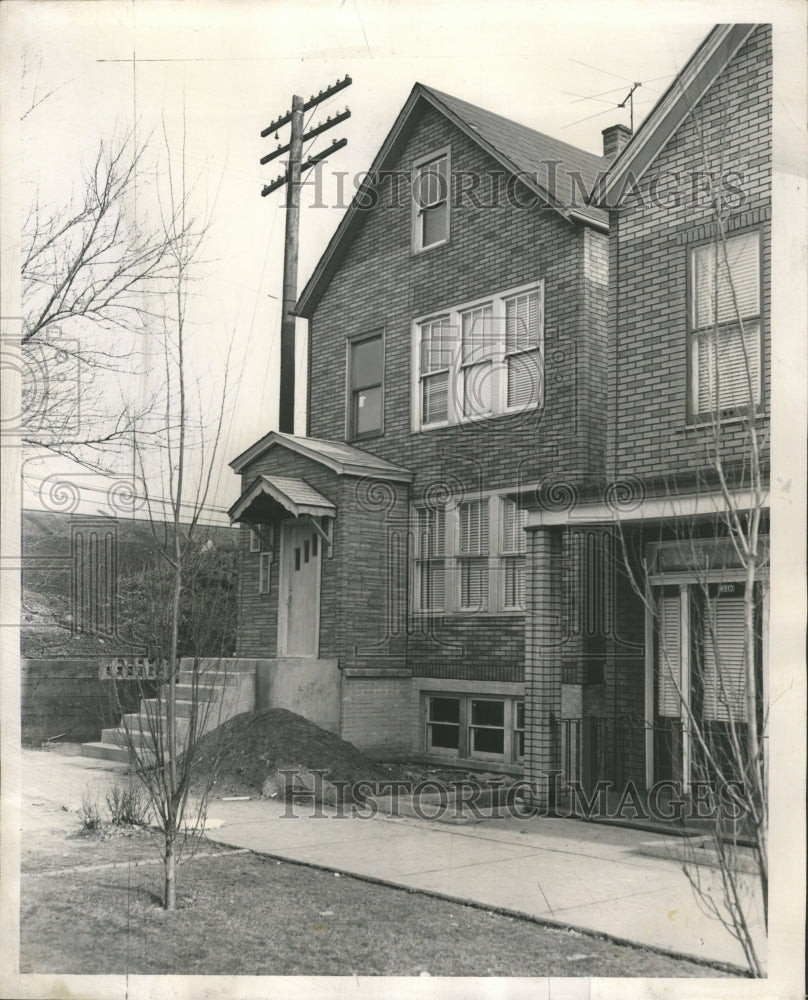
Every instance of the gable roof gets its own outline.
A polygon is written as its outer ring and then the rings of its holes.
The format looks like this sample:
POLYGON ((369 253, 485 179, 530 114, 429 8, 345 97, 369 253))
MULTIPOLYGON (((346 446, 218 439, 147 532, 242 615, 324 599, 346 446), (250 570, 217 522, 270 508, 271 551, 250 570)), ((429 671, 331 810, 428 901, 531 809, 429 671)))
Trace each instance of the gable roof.
POLYGON ((275 446, 287 449, 333 470, 339 475, 366 476, 400 482, 411 482, 414 477, 410 471, 347 444, 308 437, 296 436, 272 430, 229 463, 231 468, 237 473, 241 473, 246 466, 275 446))
POLYGON ((313 312, 349 242, 361 224, 363 212, 359 206, 374 177, 387 168, 399 149, 414 117, 428 106, 432 106, 503 166, 509 174, 516 175, 525 186, 569 221, 579 221, 606 230, 608 226, 607 214, 599 208, 587 205, 568 207, 541 181, 547 179, 549 163, 556 162, 556 177, 575 172, 579 173, 587 191, 591 190, 597 179, 608 167, 609 161, 506 118, 421 84, 416 83, 372 164, 364 181, 336 230, 299 298, 296 308, 297 315, 308 317, 313 312))
POLYGON ((296 517, 306 514, 314 516, 333 516, 336 512, 336 506, 303 479, 275 476, 259 475, 248 487, 228 512, 231 522, 239 521, 255 499, 259 496, 266 495, 296 517))
POLYGON ((606 174, 593 188, 591 202, 605 208, 618 208, 628 179, 638 182, 657 156, 756 28, 757 24, 720 24, 713 28, 660 98, 634 135, 615 159, 606 174))

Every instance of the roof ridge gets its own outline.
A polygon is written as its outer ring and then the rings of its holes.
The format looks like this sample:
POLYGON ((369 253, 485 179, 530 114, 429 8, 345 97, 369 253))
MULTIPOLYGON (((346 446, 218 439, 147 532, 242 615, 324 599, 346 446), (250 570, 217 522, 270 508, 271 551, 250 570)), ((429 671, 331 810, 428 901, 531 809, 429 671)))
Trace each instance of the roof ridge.
POLYGON ((609 164, 608 158, 590 151, 553 135, 535 128, 517 120, 468 101, 464 99, 440 90, 429 85, 418 82, 416 85, 440 99, 446 98, 495 118, 510 125, 525 129, 535 135, 564 146, 578 153, 586 155, 609 164))

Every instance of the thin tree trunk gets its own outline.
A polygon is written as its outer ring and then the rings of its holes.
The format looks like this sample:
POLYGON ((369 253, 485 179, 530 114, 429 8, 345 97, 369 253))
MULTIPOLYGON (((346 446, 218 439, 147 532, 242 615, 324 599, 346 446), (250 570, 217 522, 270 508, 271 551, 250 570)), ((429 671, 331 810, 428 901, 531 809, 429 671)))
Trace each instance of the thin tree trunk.
POLYGON ((173 838, 166 838, 164 867, 165 869, 165 883, 164 906, 165 910, 174 910, 176 907, 176 858, 174 848, 174 842, 173 838))

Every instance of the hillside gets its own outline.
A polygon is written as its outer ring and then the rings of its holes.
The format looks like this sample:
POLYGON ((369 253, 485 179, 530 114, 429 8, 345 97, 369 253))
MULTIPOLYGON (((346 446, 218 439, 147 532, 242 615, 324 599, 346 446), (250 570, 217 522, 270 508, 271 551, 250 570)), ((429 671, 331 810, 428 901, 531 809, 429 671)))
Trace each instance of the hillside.
MULTIPOLYGON (((153 655, 166 610, 167 564, 156 552, 153 526, 146 520, 117 520, 54 512, 24 511, 22 545, 23 561, 21 639, 23 655, 31 657, 66 657, 88 655, 153 655), (94 529, 106 544, 87 546, 88 536, 94 529), (108 627, 117 619, 117 628, 108 627)), ((192 622, 206 616, 206 625, 214 628, 209 641, 226 652, 235 628, 235 593, 238 535, 236 528, 199 527, 195 534, 195 545, 188 562, 198 586, 189 589, 186 611, 186 634, 181 636, 181 655, 192 653, 192 622)), ((158 537, 165 528, 157 524, 158 537)))

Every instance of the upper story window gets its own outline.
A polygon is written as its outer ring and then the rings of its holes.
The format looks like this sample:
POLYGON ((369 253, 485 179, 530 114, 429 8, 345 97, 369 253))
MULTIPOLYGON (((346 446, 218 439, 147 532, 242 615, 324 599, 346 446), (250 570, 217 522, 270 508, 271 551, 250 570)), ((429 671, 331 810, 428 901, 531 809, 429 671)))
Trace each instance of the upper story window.
POLYGON ((450 225, 450 158, 448 149, 430 155, 415 162, 413 169, 413 249, 418 252, 443 243, 449 239, 450 225))
POLYGON ((537 407, 543 403, 543 282, 452 309, 416 322, 414 326, 413 401, 413 430, 421 430, 507 414, 537 407))
POLYGON ((761 402, 761 296, 759 231, 753 231, 692 247, 689 257, 690 301, 690 414, 696 416, 755 406, 761 402))
POLYGON ((383 432, 383 390, 384 352, 383 333, 377 332, 348 341, 348 403, 347 428, 349 440, 379 435, 383 432))

